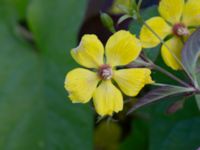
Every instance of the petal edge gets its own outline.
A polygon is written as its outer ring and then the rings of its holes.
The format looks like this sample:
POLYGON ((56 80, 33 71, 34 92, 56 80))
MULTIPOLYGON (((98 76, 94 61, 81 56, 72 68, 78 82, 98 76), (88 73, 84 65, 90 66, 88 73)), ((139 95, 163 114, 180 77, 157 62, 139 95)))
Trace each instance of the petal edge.
POLYGON ((104 64, 103 63, 104 48, 101 42, 96 35, 91 34, 87 34, 83 36, 79 45, 79 46, 71 50, 71 54, 75 61, 81 65, 88 68, 98 68, 100 65, 104 64))
POLYGON ((78 68, 69 72, 66 76, 65 82, 64 85, 65 89, 69 92, 69 97, 73 103, 86 103, 91 99, 94 92, 100 79, 98 77, 95 73, 86 69, 78 68))
POLYGON ((136 96, 140 91, 146 84, 150 84, 153 83, 153 82, 150 75, 151 74, 151 70, 150 69, 142 68, 137 68, 135 69, 124 69, 118 70, 114 72, 114 79, 117 83, 122 91, 128 96, 136 96))
POLYGON ((181 18, 185 2, 183 1, 185 0, 161 0, 159 4, 159 12, 164 19, 173 24, 178 23, 181 21, 181 18))
MULTIPOLYGON (((163 18, 159 17, 153 17, 146 21, 146 24, 150 26, 148 27, 151 27, 154 32, 157 33, 158 36, 162 39, 163 39, 172 32, 172 27, 169 26, 163 18)), ((143 25, 140 32, 140 37, 142 44, 143 47, 146 48, 151 48, 157 46, 159 43, 160 45, 160 40, 144 25, 143 25)))
POLYGON ((117 113, 123 109, 123 98, 121 92, 114 86, 110 80, 106 80, 108 81, 102 81, 99 86, 95 91, 93 96, 93 100, 95 108, 97 112, 100 116, 111 115, 115 112, 117 113))
POLYGON ((198 0, 189 0, 185 5, 185 7, 183 13, 183 23, 187 25, 188 26, 199 26, 200 24, 200 1, 198 0))
POLYGON ((126 65, 138 57, 140 53, 142 48, 139 39, 138 39, 128 31, 122 30, 121 30, 112 35, 109 39, 106 44, 106 53, 107 63, 112 66, 117 66, 126 65))
MULTIPOLYGON (((172 69, 177 70, 181 69, 181 66, 179 64, 168 49, 163 45, 162 44, 161 50, 161 54, 163 59, 167 66, 171 67, 172 69)), ((179 60, 181 60, 181 51, 183 47, 183 45, 180 39, 176 37, 173 37, 173 38, 165 42, 167 43, 164 44, 168 45, 168 47, 172 50, 179 60)))

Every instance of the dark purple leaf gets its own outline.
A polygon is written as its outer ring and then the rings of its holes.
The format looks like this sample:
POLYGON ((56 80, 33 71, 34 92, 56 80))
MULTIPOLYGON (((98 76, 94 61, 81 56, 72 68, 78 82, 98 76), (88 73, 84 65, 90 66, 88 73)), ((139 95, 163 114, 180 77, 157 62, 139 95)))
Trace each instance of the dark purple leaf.
MULTIPOLYGON (((195 86, 198 88, 199 88, 200 82, 199 65, 200 47, 200 28, 193 33, 186 43, 182 51, 182 61, 184 65, 188 72, 192 75, 194 82, 195 86)), ((196 96, 197 106, 198 104, 199 110, 200 108, 200 100, 199 96, 196 96)))
POLYGON ((188 72, 189 71, 193 77, 195 76, 197 68, 196 69, 197 65, 198 59, 200 55, 200 27, 198 30, 193 33, 186 43, 182 51, 182 61, 188 72))
POLYGON ((164 85, 151 91, 138 100, 139 101, 135 103, 133 107, 129 110, 128 114, 129 114, 139 108, 146 105, 157 101, 162 99, 163 98, 173 95, 187 92, 191 92, 195 90, 192 88, 187 88, 176 86, 166 85, 164 85))

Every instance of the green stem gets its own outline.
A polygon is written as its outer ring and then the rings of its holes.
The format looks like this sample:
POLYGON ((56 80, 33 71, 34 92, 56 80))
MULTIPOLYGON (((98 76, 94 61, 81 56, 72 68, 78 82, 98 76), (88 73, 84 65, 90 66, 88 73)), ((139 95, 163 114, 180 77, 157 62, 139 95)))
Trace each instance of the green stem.
POLYGON ((155 64, 152 64, 154 68, 155 69, 161 72, 171 78, 176 81, 182 85, 186 87, 191 87, 191 86, 177 77, 175 76, 171 73, 159 66, 155 64))

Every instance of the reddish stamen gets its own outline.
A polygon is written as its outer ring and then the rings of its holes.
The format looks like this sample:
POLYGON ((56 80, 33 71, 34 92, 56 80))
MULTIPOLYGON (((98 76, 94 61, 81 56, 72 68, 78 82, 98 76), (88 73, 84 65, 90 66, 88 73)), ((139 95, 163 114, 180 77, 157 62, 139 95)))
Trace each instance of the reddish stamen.
POLYGON ((99 75, 101 79, 106 80, 111 79, 112 75, 112 69, 109 65, 105 64, 101 66, 100 67, 98 71, 98 75, 99 75))
POLYGON ((177 36, 182 37, 180 36, 185 36, 189 34, 189 30, 188 29, 185 25, 181 23, 178 23, 174 25, 173 28, 173 33, 177 36))

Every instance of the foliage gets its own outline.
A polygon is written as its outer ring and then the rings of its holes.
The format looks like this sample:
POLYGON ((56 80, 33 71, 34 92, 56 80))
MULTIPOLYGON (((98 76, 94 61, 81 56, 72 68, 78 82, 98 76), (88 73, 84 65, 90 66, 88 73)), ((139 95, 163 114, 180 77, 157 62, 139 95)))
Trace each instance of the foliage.
MULTIPOLYGON (((124 67, 143 67, 152 69, 152 77, 155 82, 153 86, 148 86, 135 98, 131 98, 124 95, 125 100, 124 111, 107 118, 107 122, 103 121, 93 127, 94 122, 92 108, 88 105, 71 104, 64 89, 64 79, 67 72, 76 66, 70 55, 70 48, 77 46, 78 33, 86 11, 87 1, 61 0, 0 0, 0 112, 0 150, 85 150, 93 149, 93 129, 95 149, 124 150, 158 150, 195 150, 200 147, 200 132, 199 128, 200 120, 200 85, 199 66, 200 40, 200 29, 196 30, 185 43, 182 53, 183 70, 179 71, 174 71, 165 64, 161 57, 160 51, 161 45, 153 48, 145 48, 137 61, 130 64, 124 67)), ((104 25, 110 31, 114 33, 118 29, 115 27, 128 20, 133 19, 129 25, 129 30, 138 37, 141 29, 146 20, 158 15, 157 6, 153 6, 146 9, 140 9, 142 0, 139 0, 139 4, 134 0, 122 1, 116 11, 111 8, 110 13, 119 14, 118 20, 111 14, 102 13, 101 18, 104 25), (119 15, 122 12, 126 14, 119 15)))
MULTIPOLYGON (((142 123, 147 125, 148 130, 147 134, 149 143, 148 149, 153 150, 157 149, 166 150, 179 150, 198 149, 200 141, 199 134, 197 127, 199 123, 200 119, 200 114, 195 103, 195 97, 191 97, 187 98, 186 95, 175 95, 170 97, 162 99, 158 102, 142 109, 138 110, 137 113, 149 116, 148 117, 148 122, 142 123), (175 110, 178 112, 171 114, 167 114, 167 110, 169 110, 176 102, 184 99, 184 108, 180 110, 175 110), (187 136, 187 142, 183 142, 184 140, 187 136)), ((193 62, 193 66, 194 65, 198 64, 197 57, 199 55, 193 54, 198 52, 199 48, 199 37, 198 30, 191 36, 183 50, 183 62, 186 67, 190 70, 192 69, 191 64, 188 64, 193 62)), ((147 94, 139 100, 139 102, 134 105, 132 109, 137 109, 135 108, 143 103, 140 102, 151 102, 155 100, 160 96, 164 98, 166 94, 170 94, 170 92, 161 92, 168 90, 172 88, 171 92, 178 93, 173 87, 165 87, 154 89, 147 94)), ((177 82, 168 79, 166 76, 159 72, 155 71, 153 79, 155 78, 157 83, 169 83, 173 85, 177 85, 177 82)), ((158 64, 167 70, 184 80, 186 80, 185 75, 173 71, 166 66, 159 56, 155 59, 150 58, 158 64)), ((145 20, 153 16, 152 14, 156 15, 156 8, 154 6, 142 11, 142 15, 145 20)), ((130 27, 131 31, 138 34, 137 29, 141 26, 134 21, 130 27)), ((155 56, 158 52, 157 47, 147 51, 146 55, 150 57, 150 54, 155 56)), ((129 142, 124 149, 132 149, 128 147, 131 147, 135 145, 131 142, 129 142)), ((135 134, 140 131, 140 128, 136 128, 135 129, 133 125, 133 132, 135 130, 135 134)), ((131 140, 136 138, 133 133, 127 140, 131 140)), ((147 145, 147 141, 143 141, 143 145, 147 145)), ((142 145, 136 149, 142 149, 142 145)), ((196 98, 200 98, 197 94, 196 98)), ((142 138, 145 139, 146 135, 142 138)))
POLYGON ((50 150, 61 149, 65 150, 84 149, 92 149, 92 143, 90 139, 92 138, 92 111, 86 106, 79 106, 73 107, 69 101, 63 87, 63 82, 66 72, 74 65, 69 54, 69 49, 76 44, 77 35, 86 5, 86 1, 62 0, 52 0, 14 1, 0 0, 0 7, 0 68, 1 72, 0 77, 0 118, 1 122, 0 127, 0 150, 32 150, 46 149, 50 150), (19 21, 28 23, 34 42, 33 44, 28 42, 24 33, 26 29, 19 24, 19 21), (75 9, 80 11, 74 11, 75 9), (82 145, 84 142, 84 148, 82 145))

